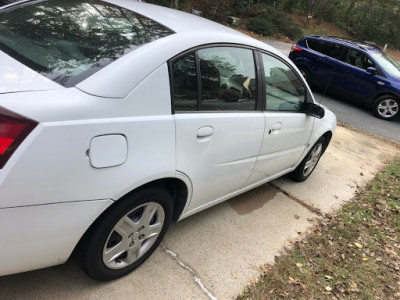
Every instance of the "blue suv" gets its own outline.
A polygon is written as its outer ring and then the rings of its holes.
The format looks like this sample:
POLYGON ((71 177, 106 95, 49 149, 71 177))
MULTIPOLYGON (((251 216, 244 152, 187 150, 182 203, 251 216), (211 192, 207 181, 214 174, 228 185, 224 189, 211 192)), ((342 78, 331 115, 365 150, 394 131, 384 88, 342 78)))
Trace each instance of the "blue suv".
POLYGON ((370 43, 344 38, 321 36, 305 36, 292 47, 289 57, 297 66, 307 81, 318 86, 324 87, 329 87, 333 91, 360 103, 368 105, 373 111, 376 117, 386 120, 390 120, 399 115, 400 105, 400 64, 375 45, 370 43))

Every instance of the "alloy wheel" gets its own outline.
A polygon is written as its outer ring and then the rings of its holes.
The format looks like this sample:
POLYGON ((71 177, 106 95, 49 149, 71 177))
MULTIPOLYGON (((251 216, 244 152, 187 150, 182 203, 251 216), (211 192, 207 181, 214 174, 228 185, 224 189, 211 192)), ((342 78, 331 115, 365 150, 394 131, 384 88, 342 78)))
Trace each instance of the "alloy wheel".
POLYGON ((105 243, 102 256, 104 264, 111 269, 121 269, 134 263, 150 249, 156 241, 163 228, 165 217, 164 209, 160 204, 153 202, 147 202, 133 209, 120 219, 111 231, 105 243))
POLYGON ((377 110, 380 115, 384 118, 391 118, 395 116, 398 113, 399 109, 399 104, 394 100, 389 98, 389 99, 382 100, 378 105, 377 110))
POLYGON ((309 155, 309 156, 303 170, 303 173, 304 177, 307 177, 313 170, 317 164, 322 154, 323 148, 323 147, 322 143, 318 143, 313 149, 309 155))

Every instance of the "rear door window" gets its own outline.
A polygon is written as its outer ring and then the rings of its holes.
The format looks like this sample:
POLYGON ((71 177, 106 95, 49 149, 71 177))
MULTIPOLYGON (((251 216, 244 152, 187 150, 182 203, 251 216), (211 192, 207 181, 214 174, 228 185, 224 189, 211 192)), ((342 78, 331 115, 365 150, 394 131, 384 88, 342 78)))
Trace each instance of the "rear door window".
POLYGON ((337 44, 333 43, 326 43, 326 45, 323 50, 323 54, 324 54, 330 57, 341 61, 345 61, 346 56, 348 48, 342 45, 337 44))
POLYGON ((323 52, 323 49, 325 45, 325 42, 316 40, 309 39, 308 41, 307 39, 307 44, 309 48, 318 52, 323 52))
POLYGON ((198 53, 200 68, 202 92, 200 110, 255 110, 257 93, 256 86, 256 75, 254 61, 253 51, 248 49, 235 48, 231 47, 215 47, 217 48, 200 49, 198 53))
POLYGON ((209 48, 204 48, 184 55, 172 61, 170 68, 171 68, 174 109, 176 111, 255 111, 257 106, 257 80, 254 56, 253 50, 236 47, 213 47, 209 48))
POLYGON ((175 107, 175 110, 182 111, 194 111, 198 109, 197 102, 198 95, 197 80, 197 75, 195 57, 195 53, 190 53, 185 55, 178 60, 172 64, 173 90, 173 99, 175 107))

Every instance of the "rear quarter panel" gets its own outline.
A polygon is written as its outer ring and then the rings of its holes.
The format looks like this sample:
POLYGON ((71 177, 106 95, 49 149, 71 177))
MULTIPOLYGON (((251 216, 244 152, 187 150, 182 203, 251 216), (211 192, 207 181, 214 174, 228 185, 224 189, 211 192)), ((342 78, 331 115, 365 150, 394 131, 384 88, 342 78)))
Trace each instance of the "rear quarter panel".
POLYGON ((51 102, 46 93, 36 94, 35 104, 18 109, 21 103, 4 101, 0 103, 27 116, 40 121, 38 126, 17 150, 0 173, 0 189, 1 193, 0 208, 51 203, 105 199, 117 199, 140 185, 159 178, 175 176, 175 123, 171 114, 168 69, 165 63, 147 78, 123 100, 98 98, 87 95, 82 98, 82 110, 87 112, 86 117, 78 105, 70 105, 67 99, 54 99, 53 105, 45 106, 51 102), (88 155, 91 140, 95 137, 109 134, 120 134, 127 138, 128 156, 126 162, 119 166, 104 168, 95 168, 91 166, 88 155), (42 104, 42 109, 37 108, 42 104), (52 120, 56 118, 60 121, 52 120))

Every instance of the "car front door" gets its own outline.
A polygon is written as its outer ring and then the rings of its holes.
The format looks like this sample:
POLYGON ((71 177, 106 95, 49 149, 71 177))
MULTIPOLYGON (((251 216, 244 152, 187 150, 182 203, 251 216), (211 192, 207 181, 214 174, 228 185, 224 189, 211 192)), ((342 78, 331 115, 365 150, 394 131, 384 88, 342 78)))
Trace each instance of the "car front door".
POLYGON ((276 177, 286 172, 290 169, 297 163, 308 146, 308 142, 313 128, 314 118, 305 113, 308 92, 303 82, 290 66, 278 58, 268 54, 262 53, 261 58, 263 66, 263 76, 265 79, 265 98, 263 99, 265 106, 264 114, 266 123, 262 146, 252 175, 250 181, 252 183, 265 180, 267 178, 276 177))
POLYGON ((172 80, 172 92, 174 115, 176 126, 176 170, 185 174, 190 178, 192 185, 192 198, 186 213, 202 208, 212 202, 221 201, 230 194, 244 187, 252 172, 261 146, 265 124, 265 117, 261 110, 257 110, 258 92, 254 53, 251 49, 221 46, 201 49, 179 57, 170 64, 172 80))
POLYGON ((345 88, 348 94, 352 99, 360 102, 369 103, 369 101, 382 86, 379 86, 379 84, 383 85, 386 81, 384 77, 379 74, 370 74, 367 70, 368 67, 373 67, 379 70, 373 61, 365 54, 355 49, 350 49, 346 58, 346 70, 340 74, 342 77, 345 84, 345 88))

